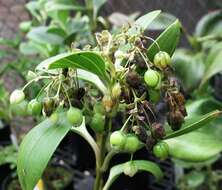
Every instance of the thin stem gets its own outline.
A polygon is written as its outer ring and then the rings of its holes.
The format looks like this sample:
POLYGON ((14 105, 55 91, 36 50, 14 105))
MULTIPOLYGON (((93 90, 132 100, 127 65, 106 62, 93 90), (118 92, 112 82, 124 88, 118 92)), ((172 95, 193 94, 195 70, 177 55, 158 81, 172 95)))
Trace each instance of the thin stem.
POLYGON ((111 129, 112 121, 112 119, 107 117, 106 116, 105 130, 100 139, 99 138, 100 152, 98 164, 96 168, 96 177, 93 190, 100 190, 103 185, 103 170, 102 172, 101 168, 103 165, 105 157, 106 149, 106 143, 110 129, 111 129))
POLYGON ((106 156, 103 163, 101 170, 103 172, 105 172, 108 168, 110 162, 114 155, 118 154, 117 153, 115 150, 111 150, 106 156))
POLYGON ((131 115, 130 115, 125 122, 121 129, 121 131, 125 131, 124 130, 127 125, 127 124, 131 118, 133 116, 131 115))

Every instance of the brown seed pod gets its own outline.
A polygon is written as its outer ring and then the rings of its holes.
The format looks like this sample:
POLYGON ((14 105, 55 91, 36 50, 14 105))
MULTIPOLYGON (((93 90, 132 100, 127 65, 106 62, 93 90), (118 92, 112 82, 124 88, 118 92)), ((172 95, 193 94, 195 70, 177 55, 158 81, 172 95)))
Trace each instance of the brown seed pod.
POLYGON ((175 131, 180 129, 182 125, 182 124, 184 121, 184 117, 182 113, 178 110, 174 111, 176 112, 170 112, 167 117, 168 124, 171 126, 172 130, 174 130, 175 131))
POLYGON ((50 98, 45 98, 43 101, 43 110, 46 116, 50 116, 54 111, 56 103, 55 103, 54 99, 50 98))
POLYGON ((152 129, 152 134, 154 138, 158 139, 162 139, 166 134, 165 130, 161 123, 155 123, 157 122, 153 123, 151 127, 152 129))
POLYGON ((138 74, 134 71, 130 70, 127 74, 126 77, 126 81, 128 85, 134 88, 136 88, 142 83, 141 81, 141 77, 138 75, 140 74, 138 74))
POLYGON ((147 66, 144 60, 141 56, 140 54, 136 54, 134 58, 133 63, 137 66, 142 69, 146 69, 147 67, 147 66))
POLYGON ((145 143, 146 143, 146 140, 148 137, 147 133, 145 128, 141 126, 133 126, 132 129, 137 136, 138 136, 139 140, 145 143))
POLYGON ((128 104, 133 102, 133 95, 131 91, 127 88, 126 87, 122 87, 121 90, 120 100, 123 100, 128 104))

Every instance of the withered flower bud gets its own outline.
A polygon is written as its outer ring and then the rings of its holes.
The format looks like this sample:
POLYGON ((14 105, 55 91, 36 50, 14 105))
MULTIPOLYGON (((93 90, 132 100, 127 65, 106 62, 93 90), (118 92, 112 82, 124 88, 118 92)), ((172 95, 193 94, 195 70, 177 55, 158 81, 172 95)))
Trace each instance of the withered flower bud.
POLYGON ((128 85, 134 88, 137 88, 141 83, 141 77, 136 72, 131 70, 131 71, 128 72, 126 76, 126 80, 127 84, 130 84, 128 85))
POLYGON ((165 130, 161 123, 155 123, 157 122, 153 123, 151 127, 152 127, 152 133, 154 138, 158 139, 162 139, 166 134, 165 130))
POLYGON ((141 126, 133 126, 132 129, 137 136, 138 136, 139 140, 145 143, 146 143, 146 140, 148 137, 147 133, 145 128, 141 126))
POLYGON ((170 112, 168 115, 167 119, 168 123, 174 131, 179 130, 181 128, 182 124, 184 121, 184 117, 182 113, 178 110, 174 111, 176 112, 170 112))

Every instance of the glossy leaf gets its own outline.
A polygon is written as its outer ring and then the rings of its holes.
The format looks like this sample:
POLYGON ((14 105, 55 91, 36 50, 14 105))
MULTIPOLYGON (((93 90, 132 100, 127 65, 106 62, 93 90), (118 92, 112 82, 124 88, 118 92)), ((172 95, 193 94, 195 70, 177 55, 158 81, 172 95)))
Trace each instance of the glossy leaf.
POLYGON ((181 34, 181 25, 179 21, 177 20, 173 23, 165 30, 160 35, 155 41, 157 42, 155 43, 153 42, 150 46, 147 51, 147 54, 150 60, 153 61, 153 59, 156 53, 160 52, 159 51, 158 47, 156 43, 158 43, 159 46, 161 51, 165 51, 166 52, 171 56, 172 56, 174 52, 176 47, 177 47, 181 34))
POLYGON ((206 124, 218 117, 222 112, 217 110, 210 113, 206 114, 202 116, 199 116, 192 118, 187 119, 180 130, 172 132, 173 133, 167 134, 164 138, 164 139, 168 139, 176 137, 189 133, 202 127, 206 124))
POLYGON ((205 68, 204 61, 204 55, 203 53, 199 53, 195 54, 192 52, 185 49, 178 49, 180 50, 176 50, 173 56, 173 60, 172 58, 173 63, 172 65, 175 70, 175 73, 180 80, 181 78, 181 83, 182 81, 183 85, 187 91, 192 91, 196 89, 199 85, 204 73, 205 68))
POLYGON ((174 138, 171 138, 164 141, 169 145, 169 151, 171 156, 178 159, 191 162, 201 162, 209 159, 218 154, 222 149, 222 142, 218 139, 214 137, 216 136, 208 133, 207 133, 196 131, 195 131, 188 134, 174 138))
POLYGON ((71 125, 67 122, 66 118, 65 113, 60 113, 57 115, 53 115, 54 117, 49 118, 42 122, 34 128, 26 135, 21 144, 19 149, 18 158, 17 169, 19 180, 23 190, 32 190, 39 180, 51 157, 59 144, 71 128, 71 125))
POLYGON ((187 118, 191 117, 191 118, 195 116, 206 114, 213 111, 217 109, 220 109, 222 106, 221 102, 220 102, 216 100, 212 97, 208 97, 204 98, 201 98, 194 101, 193 100, 191 101, 188 100, 186 104, 186 110, 188 114, 187 118))
MULTIPOLYGON (((103 189, 104 190, 108 190, 112 184, 118 177, 120 174, 125 173, 126 173, 126 170, 131 170, 134 175, 137 171, 145 171, 149 172, 155 176, 157 180, 160 180, 163 176, 163 174, 161 170, 157 164, 153 162, 144 160, 132 160, 134 161, 129 161, 122 164, 117 164, 119 165, 114 166, 111 168, 109 176, 107 181, 103 189), (132 169, 128 168, 130 167, 134 167, 132 169)), ((132 174, 131 177, 133 176, 132 174)))
POLYGON ((149 26, 149 30, 162 30, 166 28, 176 20, 176 17, 168 13, 162 12, 164 13, 160 13, 153 21, 149 26))
POLYGON ((211 52, 208 57, 207 61, 209 61, 206 64, 207 66, 205 70, 205 72, 203 78, 201 82, 201 86, 207 82, 212 76, 220 72, 222 72, 222 61, 221 63, 222 57, 222 45, 220 42, 220 48, 214 51, 211 51, 211 52))
POLYGON ((221 33, 222 24, 221 23, 222 15, 222 11, 220 10, 216 11, 214 11, 207 14, 201 18, 201 19, 198 23, 195 30, 195 35, 198 36, 202 36, 209 35, 213 33, 219 34, 221 33), (220 25, 220 30, 219 29, 217 33, 216 31, 217 24, 220 25), (218 32, 220 31, 220 33, 218 32))
POLYGON ((96 75, 92 73, 81 69, 77 69, 77 76, 78 78, 89 82, 93 84, 104 94, 106 94, 107 90, 106 86, 104 84, 97 75, 96 75))
POLYGON ((107 77, 105 69, 105 62, 101 56, 97 53, 93 52, 83 52, 79 51, 81 52, 66 53, 60 54, 51 58, 47 59, 38 65, 36 69, 39 70, 59 69, 62 68, 77 68, 85 70, 93 73, 97 75, 104 80, 106 81, 110 80, 107 77))
POLYGON ((157 10, 150 12, 138 18, 135 22, 135 26, 138 27, 138 26, 143 30, 145 30, 153 21, 161 12, 160 10, 157 10))

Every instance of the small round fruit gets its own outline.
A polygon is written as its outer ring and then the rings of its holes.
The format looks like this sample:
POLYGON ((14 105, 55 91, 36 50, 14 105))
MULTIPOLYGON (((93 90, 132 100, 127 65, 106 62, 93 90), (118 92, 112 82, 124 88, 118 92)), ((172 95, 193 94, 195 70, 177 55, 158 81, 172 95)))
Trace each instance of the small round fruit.
POLYGON ((130 134, 126 136, 126 142, 124 147, 124 151, 131 153, 132 153, 136 152, 139 148, 140 146, 140 142, 137 136, 133 134, 130 134))
POLYGON ((105 119, 103 115, 99 113, 95 113, 90 124, 90 126, 94 131, 98 133, 102 133, 104 130, 105 123, 105 119))
POLYGON ((94 104, 93 111, 96 113, 105 114, 105 109, 101 102, 97 102, 94 104))
POLYGON ((112 148, 114 148, 114 149, 119 151, 123 150, 124 147, 126 142, 126 136, 120 131, 117 131, 113 132, 110 136, 110 143, 112 148))
POLYGON ((75 126, 79 126, 81 125, 83 121, 83 117, 82 112, 80 109, 74 107, 70 107, 70 108, 67 112, 67 118, 70 123, 75 126))
POLYGON ((35 116, 40 115, 40 114, 42 110, 42 104, 38 101, 35 99, 31 100, 28 104, 28 113, 35 116))
POLYGON ((162 141, 160 142, 158 142, 153 148, 153 154, 157 157, 163 160, 167 158, 169 154, 169 149, 168 144, 162 141))
POLYGON ((19 28, 21 31, 26 33, 27 32, 30 30, 31 26, 32 23, 29 21, 24 21, 20 23, 19 28))
POLYGON ((28 102, 25 100, 23 100, 23 101, 17 104, 11 104, 10 107, 11 112, 13 116, 26 116, 28 115, 27 108, 28 102))
POLYGON ((150 69, 146 71, 144 75, 144 79, 147 85, 150 87, 154 88, 158 86, 161 79, 161 76, 160 75, 157 71, 150 69))
POLYGON ((154 65, 159 68, 163 68, 163 69, 170 65, 171 64, 171 60, 170 55, 166 52, 161 51, 157 53, 154 57, 154 65))
POLYGON ((13 104, 18 104, 22 102, 24 100, 25 96, 24 92, 21 90, 16 89, 16 90, 13 91, 10 96, 10 103, 13 104))

